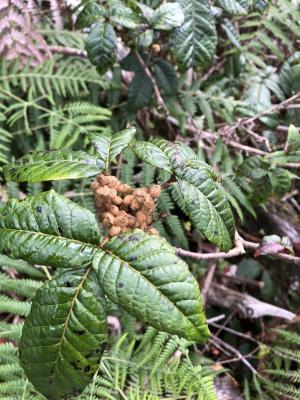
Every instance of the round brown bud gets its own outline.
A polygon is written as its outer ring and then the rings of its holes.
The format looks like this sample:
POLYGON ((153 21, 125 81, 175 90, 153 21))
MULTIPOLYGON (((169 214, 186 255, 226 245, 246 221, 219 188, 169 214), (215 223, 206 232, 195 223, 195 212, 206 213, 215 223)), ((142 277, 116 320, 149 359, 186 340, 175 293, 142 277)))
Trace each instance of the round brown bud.
POLYGON ((110 210, 110 211, 113 216, 117 216, 119 213, 119 208, 115 205, 111 205, 110 210))
POLYGON ((115 188, 115 189, 119 187, 120 184, 118 179, 114 176, 107 176, 107 185, 111 188, 115 188))
POLYGON ((137 211, 140 207, 140 206, 136 199, 134 198, 131 202, 130 207, 132 211, 137 211))
POLYGON ((101 174, 96 177, 96 178, 99 183, 103 186, 107 184, 107 176, 102 174, 101 174))
POLYGON ((152 198, 157 198, 159 197, 161 193, 161 189, 160 185, 152 185, 149 189, 149 194, 150 194, 152 198))
POLYGON ((115 219, 113 215, 108 212, 104 212, 106 213, 103 213, 102 217, 102 221, 105 226, 109 228, 110 227, 114 224, 115 219))
POLYGON ((116 189, 112 188, 110 188, 110 196, 112 199, 117 196, 117 192, 116 189))
POLYGON ((128 223, 128 227, 134 227, 136 222, 136 218, 130 214, 128 214, 127 217, 128 223))
POLYGON ((123 200, 124 205, 129 206, 130 206, 130 205, 132 202, 134 198, 133 195, 126 195, 123 200))
POLYGON ((151 47, 151 48, 153 52, 153 53, 158 54, 160 53, 161 49, 160 45, 158 43, 154 43, 151 47))
POLYGON ((119 196, 114 196, 116 197, 112 198, 112 202, 116 205, 118 205, 118 206, 122 204, 123 201, 121 197, 119 196))
POLYGON ((96 190, 96 194, 99 196, 108 197, 110 194, 110 188, 109 190, 108 186, 105 186, 101 187, 96 190))
POLYGON ((121 228, 118 226, 112 226, 109 231, 109 235, 112 236, 110 237, 118 235, 121 232, 121 228))
POLYGON ((146 216, 142 211, 138 211, 136 214, 136 219, 141 225, 141 223, 145 223, 146 221, 146 216))
POLYGON ((119 192, 126 195, 129 194, 130 194, 134 191, 133 190, 128 184, 121 184, 118 189, 119 192))

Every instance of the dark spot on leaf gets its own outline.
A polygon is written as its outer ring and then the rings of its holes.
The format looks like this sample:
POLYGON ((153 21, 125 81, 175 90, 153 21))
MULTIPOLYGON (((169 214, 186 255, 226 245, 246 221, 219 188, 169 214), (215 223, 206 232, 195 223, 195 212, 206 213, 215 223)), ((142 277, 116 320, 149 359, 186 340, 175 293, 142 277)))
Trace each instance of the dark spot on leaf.
POLYGON ((123 283, 119 283, 118 286, 119 288, 123 288, 124 286, 124 284, 123 283))
POLYGON ((81 336, 85 334, 87 332, 84 330, 75 330, 74 333, 75 334, 79 336, 81 336))
MULTIPOLYGON (((70 362, 70 365, 75 369, 77 369, 78 368, 76 363, 74 362, 70 362)), ((51 380, 51 382, 52 382, 52 381, 51 380)))
POLYGON ((135 261, 136 259, 137 261, 137 257, 136 256, 132 256, 130 257, 129 257, 128 261, 131 262, 135 261))
POLYGON ((68 281, 66 283, 66 287, 72 287, 71 283, 68 281))
POLYGON ((131 235, 127 237, 127 241, 132 242, 140 240, 139 239, 139 238, 133 235, 131 235))
POLYGON ((43 212, 42 211, 42 207, 38 206, 36 208, 36 212, 39 213, 43 212))
POLYGON ((63 237, 63 230, 59 227, 58 226, 58 231, 61 237, 62 235, 63 237))
POLYGON ((88 365, 84 367, 84 372, 89 372, 91 370, 91 366, 89 365, 88 365))

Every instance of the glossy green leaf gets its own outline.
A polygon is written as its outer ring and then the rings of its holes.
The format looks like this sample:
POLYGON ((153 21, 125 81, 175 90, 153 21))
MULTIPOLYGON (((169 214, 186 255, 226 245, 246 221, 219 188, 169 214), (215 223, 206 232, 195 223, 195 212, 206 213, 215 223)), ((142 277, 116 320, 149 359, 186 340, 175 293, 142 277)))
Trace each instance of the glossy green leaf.
POLYGON ((235 228, 234 220, 229 203, 222 187, 218 182, 219 177, 211 166, 202 161, 198 160, 195 153, 187 146, 180 142, 172 142, 162 139, 154 139, 151 143, 147 142, 137 142, 130 147, 143 161, 163 169, 172 174, 177 178, 184 200, 184 204, 183 209, 187 214, 194 225, 207 239, 222 249, 227 251, 232 247, 233 243, 235 228))
POLYGON ((131 29, 137 28, 139 24, 139 21, 137 15, 128 7, 122 1, 118 0, 110 0, 108 4, 109 4, 109 15, 110 21, 111 21, 121 26, 131 29))
POLYGON ((185 16, 183 24, 175 30, 173 37, 173 43, 172 48, 178 64, 183 69, 187 69, 191 67, 204 67, 209 64, 216 50, 217 38, 215 25, 215 21, 210 9, 210 5, 208 0, 178 0, 178 2, 181 6, 185 16))
POLYGON ((166 95, 173 95, 177 92, 178 88, 178 81, 175 69, 174 68, 171 64, 166 61, 162 59, 158 58, 155 62, 155 74, 158 85, 163 91, 166 95))
POLYGON ((102 238, 94 214, 51 190, 37 195, 28 197, 24 201, 10 200, 5 207, 0 209, 0 251, 11 256, 24 259, 34 264, 41 264, 61 268, 77 268, 87 265, 91 260, 102 238))
POLYGON ((89 135, 89 139, 95 148, 99 158, 104 161, 105 165, 107 166, 109 162, 114 161, 119 154, 125 149, 132 140, 136 132, 136 128, 132 127, 114 134, 108 129, 102 132, 98 133, 94 133, 89 135))
POLYGON ((148 105, 151 99, 153 91, 153 87, 152 83, 150 79, 143 71, 138 71, 135 75, 129 86, 128 91, 128 106, 130 110, 135 111, 144 107, 148 105))
POLYGON ((217 4, 225 10, 228 14, 233 15, 247 15, 248 9, 248 0, 217 0, 217 4))
POLYGON ((170 161, 166 155, 160 148, 153 144, 149 142, 139 141, 129 146, 135 154, 144 161, 154 166, 165 170, 170 173, 172 172, 170 161))
POLYGON ((86 47, 89 59, 97 68, 100 74, 104 73, 111 67, 112 67, 116 59, 116 44, 117 38, 114 29, 111 24, 107 23, 98 22, 92 27, 86 42, 86 47))
POLYGON ((83 9, 79 14, 76 21, 76 28, 79 29, 84 29, 82 28, 88 27, 95 23, 100 21, 104 22, 105 13, 105 9, 94 1, 90 1, 83 9))
POLYGON ((181 26, 184 20, 184 15, 179 3, 165 3, 159 6, 153 13, 149 19, 149 22, 152 28, 160 30, 170 30, 177 27, 181 26))
POLYGON ((223 190, 217 180, 216 174, 206 167, 203 162, 196 160, 192 160, 185 166, 180 174, 178 172, 179 185, 185 204, 184 208, 195 227, 211 242, 215 244, 223 250, 228 251, 233 245, 235 226, 233 215, 223 190))
POLYGON ((26 155, 15 162, 7 165, 3 169, 6 180, 17 182, 26 182, 35 183, 52 180, 75 179, 97 175, 105 168, 103 161, 85 152, 81 151, 55 150, 56 151, 39 152, 26 155))
POLYGON ((99 282, 108 298, 142 321, 150 324, 160 330, 181 336, 187 339, 202 343, 206 341, 209 333, 202 307, 198 283, 190 272, 186 263, 176 256, 174 248, 169 245, 165 239, 154 235, 150 235, 140 230, 135 230, 115 237, 105 244, 103 248, 96 253, 93 262, 93 266, 98 276, 99 282))
POLYGON ((98 368, 101 357, 107 342, 107 316, 105 299, 94 272, 90 268, 66 271, 45 284, 39 289, 33 301, 31 311, 25 322, 20 343, 20 354, 21 364, 29 380, 46 398, 54 400, 69 398, 73 395, 81 393, 85 386, 91 382, 94 374, 98 368))

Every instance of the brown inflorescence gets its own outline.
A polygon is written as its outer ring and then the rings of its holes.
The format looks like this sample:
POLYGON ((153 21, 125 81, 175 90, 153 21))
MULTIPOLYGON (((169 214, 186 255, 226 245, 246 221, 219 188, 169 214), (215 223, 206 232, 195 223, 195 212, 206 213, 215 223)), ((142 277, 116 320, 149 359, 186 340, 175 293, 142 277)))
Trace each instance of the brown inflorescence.
POLYGON ((114 176, 99 174, 91 184, 91 188, 94 193, 96 205, 99 215, 101 221, 108 230, 109 237, 115 236, 130 229, 139 228, 151 234, 155 234, 159 233, 155 229, 151 227, 152 221, 152 214, 156 207, 155 200, 160 196, 161 188, 159 185, 153 185, 149 187, 133 189, 127 184, 123 184, 114 176))

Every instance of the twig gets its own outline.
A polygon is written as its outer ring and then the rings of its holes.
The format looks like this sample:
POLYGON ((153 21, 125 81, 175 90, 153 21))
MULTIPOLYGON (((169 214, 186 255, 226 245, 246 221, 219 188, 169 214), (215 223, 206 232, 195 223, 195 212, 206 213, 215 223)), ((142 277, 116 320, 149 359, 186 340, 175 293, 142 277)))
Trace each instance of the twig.
POLYGON ((217 271, 215 274, 221 277, 231 281, 235 281, 236 283, 243 284, 250 286, 259 287, 257 288, 262 289, 264 286, 264 282, 260 281, 257 281, 234 275, 228 275, 228 274, 217 271))
POLYGON ((208 268, 207 273, 205 277, 204 283, 202 289, 203 304, 205 305, 206 303, 207 297, 211 283, 212 283, 213 278, 216 268, 216 263, 211 263, 208 268))
MULTIPOLYGON (((245 254, 247 249, 255 250, 259 247, 260 243, 251 242, 247 241, 241 237, 237 232, 236 234, 235 247, 228 252, 203 253, 199 253, 185 250, 181 248, 176 248, 176 254, 180 256, 189 257, 200 260, 225 259, 234 257, 245 254)), ((260 255, 263 256, 270 257, 278 259, 289 262, 295 265, 300 265, 300 257, 298 257, 283 253, 270 253, 265 255, 260 255)))
POLYGON ((156 81, 147 65, 145 63, 143 59, 137 51, 136 50, 135 54, 137 58, 145 73, 150 80, 153 86, 154 92, 158 105, 163 108, 167 115, 169 115, 169 111, 165 104, 165 103, 161 95, 156 81))
POLYGON ((239 351, 232 346, 226 342, 220 339, 220 338, 213 335, 212 338, 213 341, 222 346, 226 348, 232 353, 236 355, 241 361, 242 362, 250 369, 253 374, 258 375, 258 373, 254 367, 249 362, 239 351))
POLYGON ((204 260, 205 259, 210 259, 231 258, 237 256, 238 256, 245 253, 245 248, 244 248, 242 240, 238 233, 236 231, 235 242, 235 247, 228 252, 202 253, 198 253, 185 250, 180 248, 176 248, 176 254, 180 256, 191 257, 191 258, 204 260))
POLYGON ((56 46, 52 45, 54 46, 49 46, 49 48, 52 53, 56 53, 65 55, 82 57, 83 58, 87 58, 87 52, 84 50, 79 49, 75 48, 60 46, 56 46))

